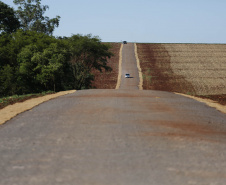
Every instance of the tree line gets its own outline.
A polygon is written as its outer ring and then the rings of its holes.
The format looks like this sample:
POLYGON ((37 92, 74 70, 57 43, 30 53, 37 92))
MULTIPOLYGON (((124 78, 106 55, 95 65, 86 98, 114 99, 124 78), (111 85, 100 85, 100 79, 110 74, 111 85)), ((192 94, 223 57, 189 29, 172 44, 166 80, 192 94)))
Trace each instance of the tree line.
POLYGON ((81 89, 90 88, 91 83, 94 79, 94 75, 91 73, 92 69, 96 69, 100 71, 105 70, 109 71, 112 69, 107 65, 108 59, 113 55, 109 50, 111 45, 103 44, 99 37, 90 35, 73 35, 70 37, 56 37, 52 36, 54 29, 59 26, 60 17, 58 16, 52 19, 43 15, 44 13, 49 7, 41 5, 41 0, 14 0, 14 3, 19 6, 17 11, 0 1, 0 75, 0 97, 18 94, 38 93, 44 91, 57 91, 75 89, 81 89))

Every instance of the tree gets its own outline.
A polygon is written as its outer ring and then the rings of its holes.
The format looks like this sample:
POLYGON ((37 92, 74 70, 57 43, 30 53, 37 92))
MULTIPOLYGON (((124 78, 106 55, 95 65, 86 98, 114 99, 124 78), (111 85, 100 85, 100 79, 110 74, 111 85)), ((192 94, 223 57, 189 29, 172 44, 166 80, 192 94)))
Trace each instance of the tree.
POLYGON ((0 71, 0 94, 1 96, 6 95, 4 96, 8 95, 12 95, 16 93, 16 85, 15 70, 9 65, 5 65, 7 66, 3 66, 3 67, 0 71))
POLYGON ((50 44, 58 41, 54 37, 47 35, 43 33, 39 33, 34 31, 24 31, 19 29, 15 32, 11 34, 2 34, 0 38, 0 68, 5 65, 8 64, 12 66, 16 66, 17 64, 17 57, 18 55, 25 46, 32 44, 36 45, 39 51, 42 51, 44 48, 49 47, 50 44))
POLYGON ((51 45, 42 52, 36 53, 35 54, 32 58, 32 62, 35 62, 37 65, 34 71, 37 72, 36 78, 41 84, 45 86, 46 89, 55 91, 60 89, 59 86, 61 86, 61 79, 63 79, 64 72, 63 71, 64 65, 67 61, 68 56, 68 52, 61 47, 56 43, 52 43, 51 45))
POLYGON ((31 61, 34 54, 39 52, 43 52, 47 48, 53 43, 57 43, 58 41, 57 39, 51 36, 45 34, 32 31, 24 31, 19 29, 15 32, 11 34, 2 34, 0 37, 0 96, 6 95, 21 94, 27 93, 38 92, 44 90, 43 86, 36 81, 36 77, 34 73, 34 69, 37 65, 31 61))
POLYGON ((93 68, 94 69, 101 71, 103 69, 107 71, 111 71, 112 70, 107 64, 108 60, 106 59, 110 58, 113 54, 109 51, 110 45, 105 44, 101 43, 101 40, 97 37, 92 37, 92 35, 80 36, 82 35, 74 35, 68 40, 72 57, 71 58, 70 62, 72 66, 74 78, 76 86, 76 90, 77 89, 89 88, 91 84, 91 81, 95 79, 91 72, 93 68))
POLYGON ((107 65, 108 60, 113 54, 109 51, 110 45, 103 44, 98 37, 93 37, 90 35, 83 36, 79 35, 74 35, 68 38, 66 37, 57 39, 44 33, 40 33, 33 31, 24 31, 19 29, 15 33, 9 34, 2 34, 0 38, 0 97, 6 95, 21 94, 34 93, 51 90, 57 91, 73 89, 82 89, 89 88, 94 77, 91 70, 96 69, 100 71, 104 70, 108 71, 112 69, 107 65))
POLYGON ((39 32, 49 34, 47 35, 52 35, 55 28, 59 26, 60 16, 56 16, 56 18, 50 19, 49 17, 45 16, 44 15, 44 14, 49 7, 50 6, 45 5, 41 5, 41 0, 14 0, 14 4, 19 5, 18 10, 16 11, 21 22, 21 23, 23 30, 27 31, 27 30, 39 32))
POLYGON ((46 48, 42 50, 38 50, 38 46, 31 44, 23 48, 18 57, 19 68, 20 80, 23 84, 21 84, 23 93, 32 92, 32 90, 37 92, 38 91, 43 91, 50 90, 57 91, 66 89, 68 79, 64 77, 69 75, 65 73, 70 67, 68 63, 70 55, 67 49, 64 48, 64 45, 60 45, 62 44, 57 42, 56 43, 52 43, 46 48))
POLYGON ((16 14, 14 10, 6 4, 0 1, 0 32, 2 32, 11 33, 15 31, 20 27, 20 23, 16 16, 16 14))

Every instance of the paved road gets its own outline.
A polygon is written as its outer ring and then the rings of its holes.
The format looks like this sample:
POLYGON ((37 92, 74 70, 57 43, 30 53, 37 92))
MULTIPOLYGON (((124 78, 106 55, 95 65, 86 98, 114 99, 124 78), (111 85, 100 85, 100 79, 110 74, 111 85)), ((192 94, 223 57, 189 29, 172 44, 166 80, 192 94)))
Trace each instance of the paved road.
POLYGON ((0 185, 23 185, 27 184, 36 185, 54 185, 95 184, 100 185, 104 184, 113 185, 145 185, 149 184, 158 185, 215 184, 225 184, 226 180, 226 115, 193 100, 171 93, 156 91, 142 91, 123 88, 118 90, 87 90, 81 91, 54 99, 40 105, 31 110, 19 115, 0 128, 0 152, 1 156, 0 171, 0 185))
POLYGON ((138 73, 136 60, 134 50, 134 44, 132 43, 127 43, 129 44, 124 44, 122 52, 122 71, 121 84, 119 88, 120 89, 134 90, 138 90, 139 80, 139 75, 138 73), (125 78, 125 74, 128 73, 130 74, 130 78, 125 78))

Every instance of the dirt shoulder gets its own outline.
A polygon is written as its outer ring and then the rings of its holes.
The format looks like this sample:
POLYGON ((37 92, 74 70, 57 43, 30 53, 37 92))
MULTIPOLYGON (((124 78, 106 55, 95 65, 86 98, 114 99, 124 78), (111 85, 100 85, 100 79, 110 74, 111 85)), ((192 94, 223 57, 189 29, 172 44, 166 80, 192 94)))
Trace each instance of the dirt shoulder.
POLYGON ((64 91, 53 94, 48 95, 40 97, 27 100, 23 102, 16 103, 12 105, 10 105, 0 110, 0 125, 4 124, 7 121, 11 119, 17 115, 21 113, 31 109, 36 106, 42 103, 51 99, 56 98, 60 96, 72 93, 76 92, 74 91, 76 90, 72 90, 70 91, 64 91))
POLYGON ((179 93, 174 93, 177 94, 190 98, 194 99, 200 102, 204 103, 209 106, 215 108, 220 111, 226 114, 226 107, 225 105, 221 105, 219 102, 211 100, 211 99, 202 98, 188 95, 179 93))

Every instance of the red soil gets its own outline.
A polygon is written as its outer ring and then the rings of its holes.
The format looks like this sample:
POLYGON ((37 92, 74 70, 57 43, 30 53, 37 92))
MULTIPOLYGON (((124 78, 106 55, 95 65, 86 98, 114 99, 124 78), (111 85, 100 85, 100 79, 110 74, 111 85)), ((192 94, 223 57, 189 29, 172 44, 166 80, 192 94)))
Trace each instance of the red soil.
POLYGON ((96 70, 95 69, 92 73, 94 74, 95 78, 95 79, 92 84, 92 88, 103 89, 115 89, 116 87, 118 76, 119 55, 120 47, 121 47, 121 43, 110 43, 112 47, 110 50, 114 55, 114 56, 109 59, 108 60, 108 66, 109 66, 113 69, 111 70, 113 71, 109 72, 104 71, 100 72, 96 70))

